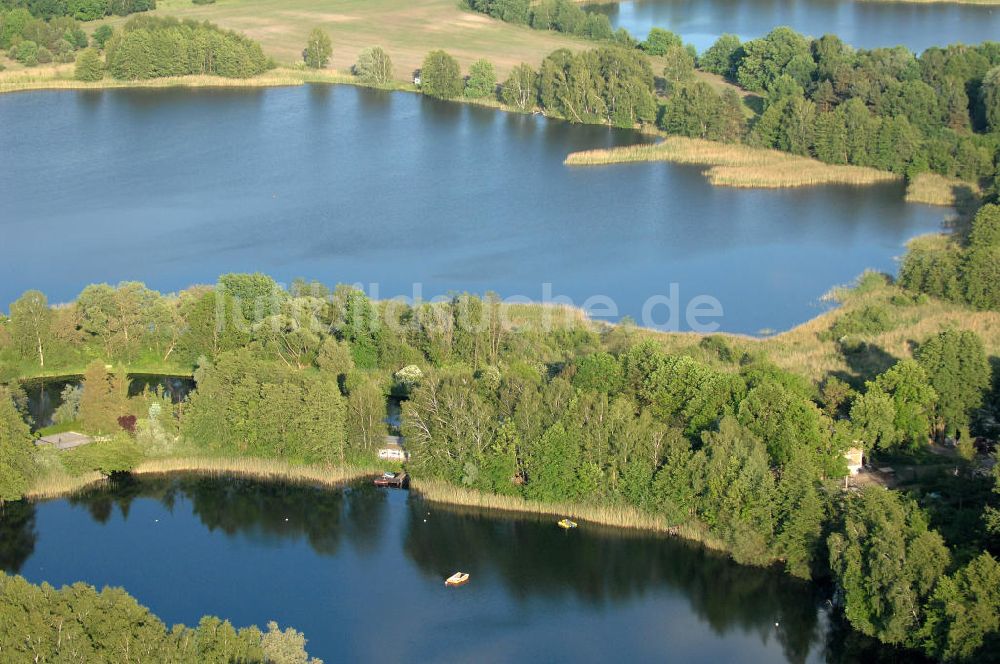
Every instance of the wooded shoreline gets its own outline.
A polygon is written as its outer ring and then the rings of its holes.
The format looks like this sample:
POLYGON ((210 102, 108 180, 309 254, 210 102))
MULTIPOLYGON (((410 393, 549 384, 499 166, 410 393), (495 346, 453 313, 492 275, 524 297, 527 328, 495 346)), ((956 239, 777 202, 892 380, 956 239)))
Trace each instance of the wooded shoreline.
MULTIPOLYGON (((820 186, 831 184, 862 186, 901 180, 900 175, 867 167, 827 164, 817 160, 774 150, 663 134, 662 143, 575 152, 568 155, 564 163, 570 166, 590 166, 659 161, 706 166, 705 177, 714 186, 761 189, 820 186)), ((419 93, 417 86, 397 82, 377 87, 367 85, 354 76, 342 72, 281 68, 257 77, 241 79, 197 75, 127 81, 107 78, 94 82, 85 82, 62 76, 58 68, 53 68, 51 75, 34 76, 21 73, 0 74, 0 94, 52 90, 168 89, 173 88, 206 89, 219 88, 232 89, 247 88, 295 87, 308 84, 348 85, 391 92, 419 93)), ((447 102, 489 107, 503 112, 524 113, 490 98, 458 97, 447 102)), ((953 199, 939 196, 932 198, 917 195, 912 201, 947 206, 954 205, 953 199)), ((63 73, 71 74, 70 68, 63 73)))

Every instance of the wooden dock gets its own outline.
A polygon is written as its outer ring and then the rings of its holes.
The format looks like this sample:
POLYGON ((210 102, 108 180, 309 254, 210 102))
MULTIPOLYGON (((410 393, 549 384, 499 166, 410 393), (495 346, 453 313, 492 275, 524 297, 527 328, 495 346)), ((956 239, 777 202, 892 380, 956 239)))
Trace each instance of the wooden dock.
POLYGON ((373 483, 377 486, 404 489, 409 487, 409 479, 408 474, 403 472, 392 474, 386 473, 375 479, 373 483))

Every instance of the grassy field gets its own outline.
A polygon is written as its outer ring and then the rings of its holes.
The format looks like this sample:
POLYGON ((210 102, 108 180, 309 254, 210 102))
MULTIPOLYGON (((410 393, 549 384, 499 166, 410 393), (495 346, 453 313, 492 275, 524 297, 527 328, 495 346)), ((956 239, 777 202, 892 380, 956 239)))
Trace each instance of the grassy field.
POLYGON ((218 0, 212 5, 195 5, 189 0, 158 0, 156 14, 211 21, 223 27, 238 30, 259 41, 267 54, 283 64, 299 62, 309 31, 318 26, 331 36, 333 51, 331 67, 346 72, 355 63, 359 52, 369 46, 383 46, 393 60, 396 78, 408 81, 428 52, 435 49, 445 49, 459 61, 464 69, 481 57, 490 58, 502 78, 513 67, 525 61, 535 66, 549 53, 564 46, 575 50, 594 46, 591 42, 548 31, 536 31, 524 26, 514 26, 462 8, 460 0, 218 0))
POLYGON ((780 188, 835 184, 865 185, 900 179, 896 174, 863 167, 826 164, 817 160, 772 150, 760 149, 738 144, 726 144, 703 140, 672 136, 654 145, 642 145, 585 151, 572 153, 564 160, 567 165, 582 166, 661 161, 709 166, 705 175, 713 185, 753 188, 780 188))

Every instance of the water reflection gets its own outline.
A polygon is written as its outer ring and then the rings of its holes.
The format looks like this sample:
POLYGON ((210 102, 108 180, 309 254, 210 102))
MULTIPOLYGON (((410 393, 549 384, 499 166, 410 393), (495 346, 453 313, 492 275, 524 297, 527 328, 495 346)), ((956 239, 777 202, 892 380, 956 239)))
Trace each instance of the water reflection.
MULTIPOLYGON (((192 619, 186 614, 171 614, 175 593, 158 589, 153 567, 163 565, 192 574, 202 567, 201 556, 212 551, 214 571, 200 582, 215 604, 196 607, 250 621, 277 615, 305 630, 325 658, 332 652, 365 652, 362 643, 379 633, 379 620, 396 620, 421 637, 417 652, 431 659, 448 659, 449 643, 467 646, 468 633, 430 639, 428 629, 461 621, 498 648, 516 633, 531 652, 546 652, 534 634, 576 629, 600 615, 594 629, 606 630, 604 649, 637 627, 635 610, 641 611, 644 629, 664 623, 657 640, 679 624, 698 625, 682 648, 709 646, 698 659, 710 662, 713 651, 739 661, 742 647, 762 648, 789 661, 888 661, 902 655, 859 636, 831 617, 828 588, 796 581, 777 570, 740 567, 725 557, 675 539, 587 526, 568 533, 556 528, 549 518, 523 518, 430 504, 414 495, 376 489, 365 482, 337 492, 312 486, 190 476, 137 479, 118 475, 105 487, 38 507, 44 512, 68 504, 72 511, 57 510, 40 530, 58 529, 80 549, 67 558, 40 551, 45 567, 28 571, 105 584, 104 568, 131 570, 123 582, 167 604, 149 603, 172 619, 192 619), (441 579, 459 568, 471 571, 475 580, 462 594, 441 593, 441 579), (370 585, 383 576, 392 591, 392 609, 369 597, 370 585), (142 537, 164 557, 136 567, 142 537), (252 579, 263 585, 259 598, 229 586, 252 579), (65 534, 80 526, 80 514, 88 514, 100 530, 65 534), (171 522, 168 530, 147 530, 154 518, 171 522), (350 597, 348 607, 334 608, 331 599, 350 597), (344 642, 345 634, 359 634, 357 643, 344 642), (330 624, 333 614, 347 623, 330 624), (301 554, 299 544, 307 544, 308 556, 301 554)), ((36 552, 36 506, 10 504, 0 518, 0 566, 14 573, 36 552)), ((177 579, 179 589, 191 579, 177 579)), ((760 659, 756 651, 745 660, 760 659)))
POLYGON ((106 91, 92 110, 66 100, 76 93, 28 93, 0 98, 0 152, 22 168, 0 170, 0 191, 7 192, 0 258, 17 278, 0 283, 0 302, 10 302, 27 288, 41 288, 53 302, 70 300, 86 283, 138 279, 163 292, 209 282, 229 271, 265 272, 286 283, 301 275, 327 283, 378 284, 378 297, 411 296, 419 282, 424 299, 458 290, 542 299, 545 285, 578 304, 598 293, 615 299, 619 315, 640 319, 645 301, 679 283, 684 302, 701 293, 715 296, 724 306, 723 330, 754 333, 763 328, 783 329, 815 315, 814 303, 833 286, 853 279, 866 268, 895 270, 894 258, 910 236, 939 228, 942 211, 904 203, 899 185, 862 188, 827 187, 789 191, 745 191, 710 186, 697 168, 660 163, 572 169, 562 163, 569 152, 655 139, 637 133, 454 104, 411 94, 326 86, 268 90, 203 92, 170 90, 106 91), (39 232, 51 238, 45 264, 31 260, 39 232), (61 131, 42 130, 38 117, 61 131), (45 183, 63 182, 55 191, 45 183))
POLYGON ((444 577, 451 573, 456 560, 481 574, 497 575, 511 595, 524 599, 536 596, 551 598, 569 596, 604 608, 663 592, 686 597, 693 612, 719 636, 736 629, 767 639, 774 635, 774 623, 785 625, 777 634, 789 661, 804 661, 820 634, 816 607, 822 603, 823 593, 817 586, 796 581, 773 569, 762 570, 738 566, 724 556, 676 539, 588 527, 586 531, 566 532, 552 526, 551 520, 488 516, 481 513, 434 507, 433 518, 422 522, 427 506, 422 500, 410 500, 405 545, 406 553, 422 568, 444 577))
POLYGON ((744 40, 760 37, 776 26, 787 25, 804 34, 818 37, 824 34, 836 34, 847 43, 859 48, 891 47, 902 44, 918 53, 929 46, 943 46, 953 43, 973 44, 996 39, 1000 28, 1000 11, 996 7, 968 4, 890 2, 868 2, 856 0, 628 0, 620 3, 592 5, 592 9, 608 15, 615 27, 624 27, 640 39, 645 37, 651 27, 667 28, 679 34, 702 51, 724 33, 738 34, 744 40))
POLYGON ((23 564, 34 553, 37 536, 36 527, 36 513, 34 505, 25 501, 0 504, 0 569, 12 573, 19 572, 23 564))
MULTIPOLYGON (((21 384, 27 396, 28 410, 33 426, 36 430, 53 424, 53 415, 63 401, 62 394, 66 387, 82 385, 79 375, 65 377, 25 380, 21 384)), ((146 391, 162 394, 176 403, 183 401, 195 386, 192 378, 180 376, 169 376, 157 374, 131 374, 129 384, 129 396, 134 397, 146 391)))

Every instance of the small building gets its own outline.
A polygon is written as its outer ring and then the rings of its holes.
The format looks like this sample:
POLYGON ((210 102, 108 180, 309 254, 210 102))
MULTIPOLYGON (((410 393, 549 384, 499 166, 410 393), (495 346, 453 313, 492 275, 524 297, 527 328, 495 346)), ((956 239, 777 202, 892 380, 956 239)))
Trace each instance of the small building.
POLYGON ((40 437, 35 442, 36 446, 50 446, 60 450, 64 450, 71 449, 92 443, 94 439, 86 435, 71 431, 40 437))
POLYGON ((852 447, 844 454, 849 472, 849 476, 855 476, 860 472, 863 466, 863 458, 864 460, 863 448, 859 447, 852 447))
POLYGON ((379 459, 405 462, 409 459, 409 455, 402 446, 403 438, 400 436, 393 436, 387 435, 382 447, 378 451, 379 459))

